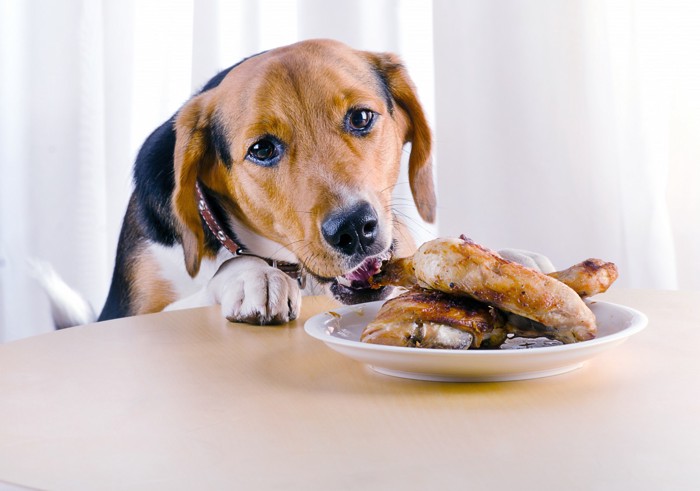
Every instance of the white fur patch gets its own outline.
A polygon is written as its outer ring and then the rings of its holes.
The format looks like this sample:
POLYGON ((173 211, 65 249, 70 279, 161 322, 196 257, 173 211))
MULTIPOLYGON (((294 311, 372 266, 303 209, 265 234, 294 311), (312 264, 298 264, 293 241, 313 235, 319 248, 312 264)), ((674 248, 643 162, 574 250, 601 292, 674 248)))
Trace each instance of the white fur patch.
POLYGON ((94 311, 85 298, 63 281, 49 263, 37 260, 29 260, 29 265, 30 272, 39 283, 47 295, 50 302, 53 320, 56 329, 60 329, 95 322, 97 317, 94 311))
POLYGON ((226 262, 209 284, 208 289, 216 302, 221 304, 222 313, 228 320, 256 324, 284 323, 297 317, 300 311, 301 297, 297 282, 278 269, 269 266, 258 258, 242 256, 226 262))
POLYGON ((166 246, 155 243, 149 243, 147 250, 156 260, 159 266, 161 277, 170 283, 178 298, 183 298, 193 294, 208 284, 223 262, 233 257, 229 251, 222 247, 215 259, 203 259, 198 273, 193 279, 188 273, 185 266, 184 253, 182 246, 178 244, 174 246, 166 246))
POLYGON ((259 256, 271 259, 293 263, 298 263, 299 259, 293 252, 276 242, 253 232, 234 217, 230 217, 230 226, 235 232, 240 241, 244 244, 249 251, 259 256))

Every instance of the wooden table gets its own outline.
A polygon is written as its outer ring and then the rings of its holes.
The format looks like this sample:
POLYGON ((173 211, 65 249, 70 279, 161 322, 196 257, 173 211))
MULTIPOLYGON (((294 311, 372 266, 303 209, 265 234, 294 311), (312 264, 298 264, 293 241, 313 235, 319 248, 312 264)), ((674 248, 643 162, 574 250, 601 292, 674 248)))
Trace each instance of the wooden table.
POLYGON ((414 489, 525 490, 700 490, 700 324, 694 311, 700 304, 700 292, 615 290, 599 298, 639 308, 650 317, 649 327, 623 344, 586 363, 582 369, 553 377, 517 382, 470 384, 420 382, 384 376, 338 354, 303 332, 306 318, 331 307, 330 301, 319 297, 306 298, 300 320, 284 327, 254 327, 227 323, 216 307, 157 314, 78 327, 0 346, 0 481, 30 488, 75 490, 148 489, 410 490, 414 489))

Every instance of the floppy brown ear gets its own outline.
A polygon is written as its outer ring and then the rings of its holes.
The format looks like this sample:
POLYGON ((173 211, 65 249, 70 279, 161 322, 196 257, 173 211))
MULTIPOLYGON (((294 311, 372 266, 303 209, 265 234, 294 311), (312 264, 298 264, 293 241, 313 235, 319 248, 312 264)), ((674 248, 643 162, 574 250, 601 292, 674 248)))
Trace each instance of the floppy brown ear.
POLYGON ((178 111, 175 121, 176 142, 174 152, 174 167, 175 187, 172 199, 172 208, 179 225, 187 272, 193 277, 198 273, 204 249, 204 233, 197 204, 196 184, 198 176, 211 158, 211 147, 209 143, 210 133, 209 129, 210 113, 205 107, 205 98, 197 95, 178 111))
POLYGON ((382 80, 402 116, 405 121, 405 130, 404 143, 411 142, 411 151, 409 159, 409 183, 418 212, 425 221, 433 223, 435 219, 436 201, 432 171, 432 137, 428 123, 416 93, 415 87, 400 59, 396 55, 388 53, 370 54, 382 80))

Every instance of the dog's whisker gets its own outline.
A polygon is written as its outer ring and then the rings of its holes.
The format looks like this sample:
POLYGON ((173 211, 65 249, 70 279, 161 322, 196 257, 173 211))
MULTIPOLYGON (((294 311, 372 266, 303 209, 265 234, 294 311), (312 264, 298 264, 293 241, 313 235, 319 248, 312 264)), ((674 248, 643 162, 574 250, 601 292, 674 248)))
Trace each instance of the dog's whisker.
POLYGON ((391 194, 392 193, 394 188, 391 186, 387 186, 389 187, 384 188, 379 191, 380 194, 389 193, 391 194))
POLYGON ((302 263, 302 267, 313 274, 317 269, 315 264, 320 253, 313 251, 313 244, 307 241, 300 249, 299 259, 302 263))
POLYGON ((393 218, 393 222, 396 224, 402 225, 404 226, 413 233, 421 232, 427 234, 432 234, 435 232, 428 228, 421 222, 417 220, 412 217, 400 212, 395 212, 395 214, 401 217, 401 219, 393 218))

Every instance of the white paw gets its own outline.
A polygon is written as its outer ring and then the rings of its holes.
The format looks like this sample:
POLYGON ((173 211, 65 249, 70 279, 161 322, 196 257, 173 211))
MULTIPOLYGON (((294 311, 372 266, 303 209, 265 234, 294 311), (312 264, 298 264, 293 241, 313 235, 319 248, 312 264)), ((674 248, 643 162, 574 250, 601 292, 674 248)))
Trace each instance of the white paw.
POLYGON ((301 293, 296 281, 281 271, 268 265, 260 259, 248 257, 237 257, 225 263, 210 282, 209 287, 217 300, 221 304, 222 314, 230 321, 261 325, 285 323, 296 318, 299 314, 301 303, 301 293))

